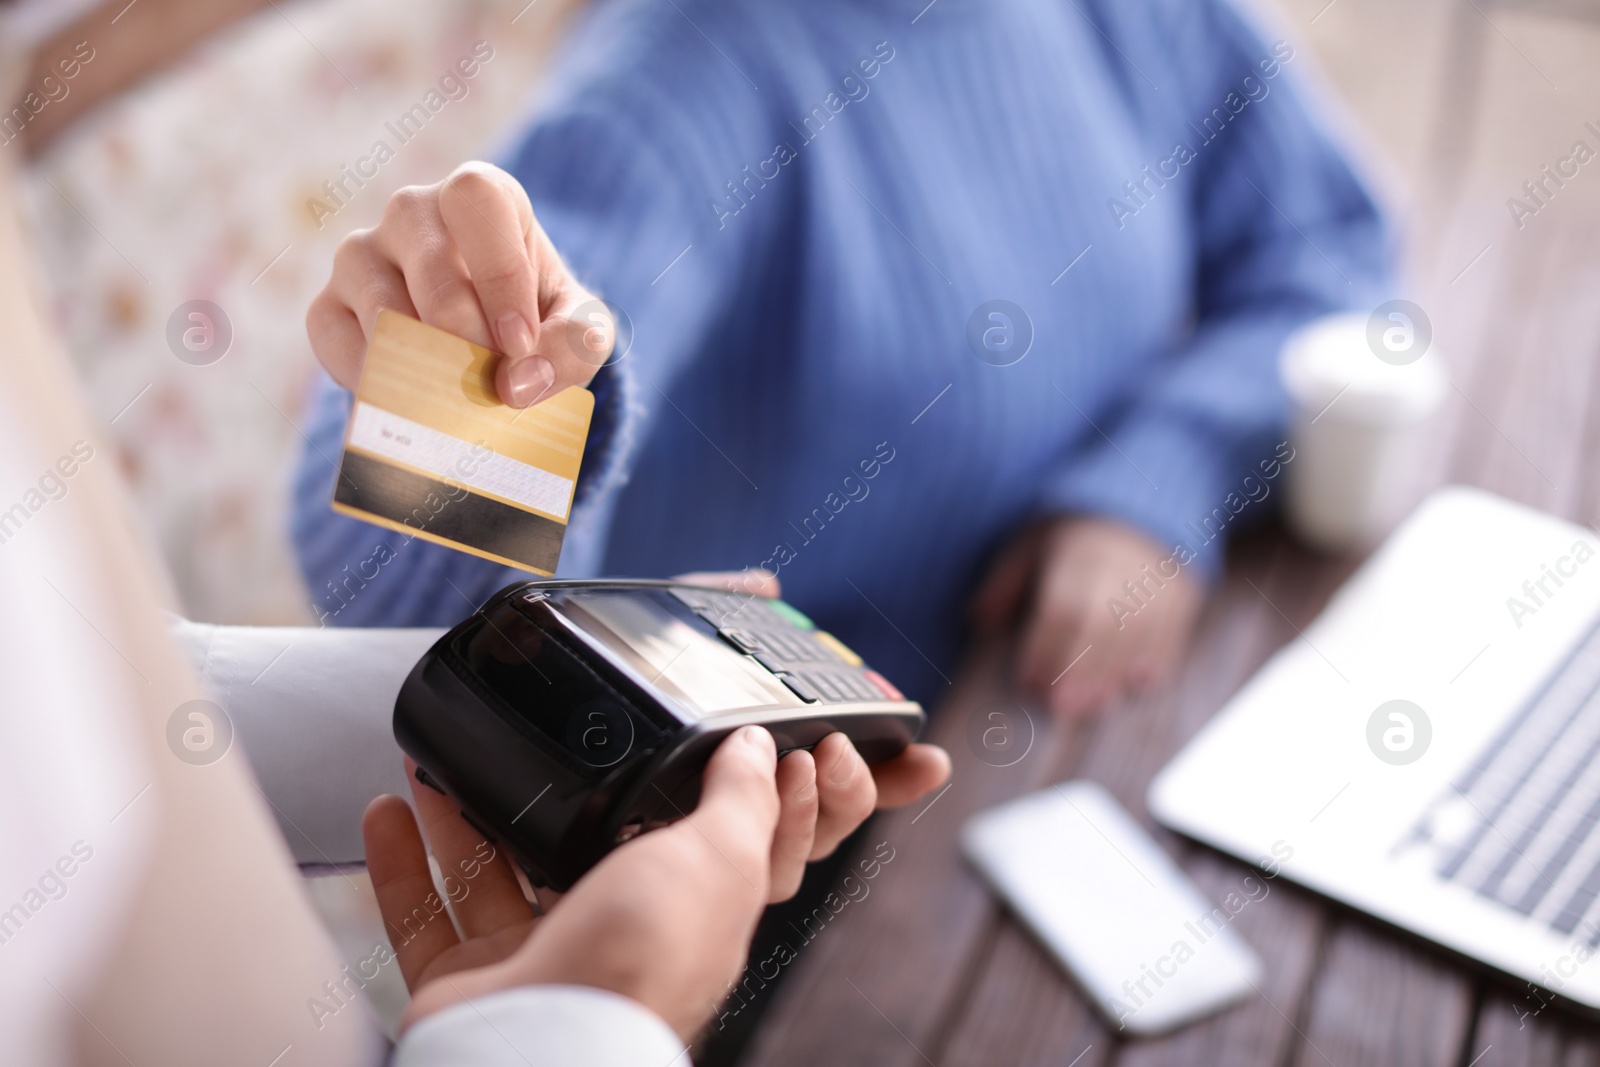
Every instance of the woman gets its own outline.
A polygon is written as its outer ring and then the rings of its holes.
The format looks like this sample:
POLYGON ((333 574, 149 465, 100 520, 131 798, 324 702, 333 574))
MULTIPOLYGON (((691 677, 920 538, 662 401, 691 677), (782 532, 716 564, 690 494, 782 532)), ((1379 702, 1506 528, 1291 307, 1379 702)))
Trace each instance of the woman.
POLYGON ((446 624, 513 574, 429 545, 413 544, 347 607, 331 585, 390 536, 327 511, 350 389, 379 307, 393 307, 503 352, 501 398, 520 407, 568 386, 590 382, 599 403, 562 572, 657 575, 741 564, 779 572, 790 599, 919 698, 934 697, 949 678, 968 610, 982 626, 1022 621, 1021 678, 1060 712, 1084 711, 1158 675, 1175 662, 1236 517, 1244 478, 1282 469, 1285 407, 1274 364, 1285 336, 1312 318, 1382 299, 1390 250, 1380 214, 1298 86, 1296 49, 1261 37, 1226 0, 933 0, 827 0, 794 6, 745 0, 605 0, 587 11, 552 80, 553 91, 500 170, 474 164, 435 186, 400 191, 379 227, 350 236, 307 322, 315 349, 335 381, 321 395, 298 485, 296 543, 320 613, 334 623, 446 624), (611 340, 594 293, 615 309, 623 341, 596 375, 611 340), (991 576, 969 607, 969 589, 987 566, 991 576))

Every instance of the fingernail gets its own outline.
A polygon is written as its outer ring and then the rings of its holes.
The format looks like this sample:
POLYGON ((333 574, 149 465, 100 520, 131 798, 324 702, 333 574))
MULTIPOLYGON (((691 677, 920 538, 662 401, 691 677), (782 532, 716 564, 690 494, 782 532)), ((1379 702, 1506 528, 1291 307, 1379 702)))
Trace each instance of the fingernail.
POLYGON ((514 311, 508 311, 500 317, 497 323, 497 330, 503 354, 515 360, 531 355, 534 349, 534 338, 530 327, 524 317, 514 311))
POLYGON ((775 767, 776 761, 776 749, 775 742, 770 732, 759 726, 745 726, 738 731, 739 739, 757 749, 769 758, 775 767))
POLYGON ((550 362, 542 356, 530 356, 512 362, 508 371, 509 396, 507 400, 514 407, 527 407, 541 399, 554 382, 555 372, 550 362))

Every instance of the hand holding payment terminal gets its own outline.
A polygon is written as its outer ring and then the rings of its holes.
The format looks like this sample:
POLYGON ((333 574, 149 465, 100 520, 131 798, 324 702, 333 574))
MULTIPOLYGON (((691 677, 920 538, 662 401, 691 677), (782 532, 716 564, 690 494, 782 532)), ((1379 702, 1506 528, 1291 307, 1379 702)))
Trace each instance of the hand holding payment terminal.
POLYGON ((773 732, 779 752, 812 747, 835 730, 847 734, 868 764, 892 758, 916 738, 925 721, 923 710, 864 664, 854 652, 783 601, 669 582, 620 581, 529 581, 512 585, 491 597, 478 612, 443 636, 414 667, 395 701, 394 736, 419 767, 418 778, 452 795, 475 828, 509 848, 534 881, 564 891, 612 848, 641 832, 669 824, 696 806, 703 767, 722 738, 743 725, 761 725, 773 732))

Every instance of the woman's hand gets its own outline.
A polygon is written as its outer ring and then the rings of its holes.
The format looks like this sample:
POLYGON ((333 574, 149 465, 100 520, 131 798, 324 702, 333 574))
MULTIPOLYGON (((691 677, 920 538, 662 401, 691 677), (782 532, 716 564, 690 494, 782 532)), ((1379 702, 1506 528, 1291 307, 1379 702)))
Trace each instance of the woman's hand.
POLYGON ((1020 618, 1022 624, 1018 679, 1058 714, 1073 716, 1091 713, 1121 696, 1158 682, 1177 665, 1204 599, 1199 579, 1178 566, 1171 553, 1131 526, 1107 519, 1074 516, 1042 523, 1029 529, 997 562, 972 604, 978 626, 995 629, 1020 618))
POLYGON ((525 190, 511 175, 486 163, 466 163, 437 185, 405 187, 392 194, 378 227, 354 232, 340 242, 331 279, 309 308, 306 325, 314 351, 332 378, 353 392, 379 310, 393 309, 503 354, 494 378, 501 401, 522 408, 573 385, 586 385, 609 356, 615 340, 615 321, 603 303, 575 280, 535 218, 525 190))

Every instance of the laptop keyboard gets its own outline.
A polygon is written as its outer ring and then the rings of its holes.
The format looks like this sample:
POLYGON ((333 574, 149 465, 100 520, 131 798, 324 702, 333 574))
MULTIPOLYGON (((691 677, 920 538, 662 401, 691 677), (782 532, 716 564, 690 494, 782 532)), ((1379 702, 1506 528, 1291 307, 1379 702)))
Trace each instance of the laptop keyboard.
POLYGON ((1600 946, 1600 744, 1600 627, 1598 623, 1465 771, 1427 808, 1406 842, 1428 846, 1438 875, 1536 920, 1566 936, 1576 933, 1592 947, 1600 946))

